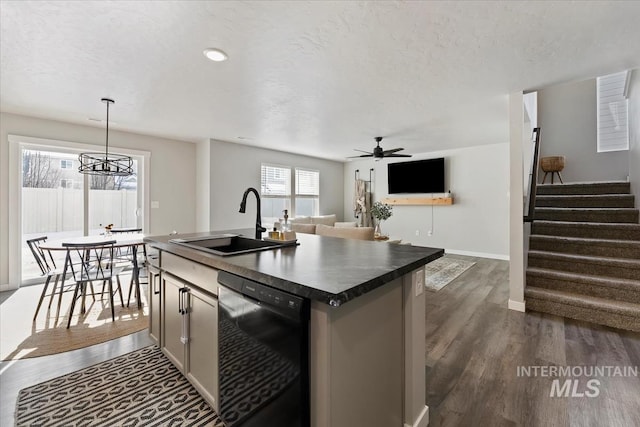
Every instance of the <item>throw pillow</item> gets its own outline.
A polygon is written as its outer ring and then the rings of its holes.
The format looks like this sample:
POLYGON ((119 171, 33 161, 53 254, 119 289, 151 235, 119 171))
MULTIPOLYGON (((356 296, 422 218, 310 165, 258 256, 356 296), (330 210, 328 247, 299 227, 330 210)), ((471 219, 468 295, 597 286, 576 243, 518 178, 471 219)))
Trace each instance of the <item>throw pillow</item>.
POLYGON ((337 228, 343 228, 347 227, 348 228, 352 228, 357 227, 357 223, 355 222, 337 222, 333 225, 337 228))
POLYGON ((316 230, 316 225, 312 224, 308 224, 292 223, 291 226, 291 230, 295 232, 305 233, 310 234, 315 234, 316 230))
POLYGON ((302 216, 291 219, 289 219, 289 223, 292 224, 296 223, 301 224, 311 224, 312 222, 311 217, 307 216, 302 216))
POLYGON ((329 226, 333 226, 336 222, 336 217, 335 213, 330 215, 316 216, 312 216, 311 219, 311 223, 316 224, 323 224, 329 226))
POLYGON ((344 238, 364 240, 374 240, 374 227, 332 227, 321 224, 316 225, 316 235, 344 238))

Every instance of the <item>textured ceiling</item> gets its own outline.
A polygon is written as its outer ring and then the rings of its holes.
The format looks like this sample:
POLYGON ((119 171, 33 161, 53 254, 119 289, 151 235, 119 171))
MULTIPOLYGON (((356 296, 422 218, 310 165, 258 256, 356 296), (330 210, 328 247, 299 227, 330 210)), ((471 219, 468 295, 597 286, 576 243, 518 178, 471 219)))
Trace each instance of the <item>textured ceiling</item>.
POLYGON ((110 113, 116 129, 197 142, 212 138, 340 160, 355 154, 354 148, 369 150, 374 146, 373 136, 384 135, 383 148, 404 147, 408 154, 508 141, 508 93, 640 67, 640 2, 502 2, 376 2, 298 1, 293 2, 103 1, 2 1, 0 5, 0 106, 2 111, 89 125, 100 125, 88 118, 104 119, 105 109, 99 98, 107 96, 117 100, 110 113), (230 55, 227 62, 213 63, 201 55, 205 47, 218 47, 230 55))

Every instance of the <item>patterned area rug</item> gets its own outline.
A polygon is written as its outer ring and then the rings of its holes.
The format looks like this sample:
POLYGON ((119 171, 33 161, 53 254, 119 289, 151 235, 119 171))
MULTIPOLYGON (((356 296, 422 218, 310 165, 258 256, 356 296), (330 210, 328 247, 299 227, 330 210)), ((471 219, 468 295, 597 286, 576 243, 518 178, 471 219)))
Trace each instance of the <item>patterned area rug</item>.
POLYGON ((445 256, 429 263, 425 267, 425 289, 432 291, 438 291, 455 279, 464 272, 475 264, 475 262, 456 258, 449 257, 445 256))
POLYGON ((76 426, 80 425, 103 426, 206 426, 225 427, 218 416, 183 376, 161 352, 157 347, 151 346, 22 390, 18 397, 16 413, 16 426, 76 426))
POLYGON ((16 422, 17 426, 68 426, 72 425, 111 426, 211 426, 232 427, 240 423, 281 394, 298 378, 299 372, 291 362, 226 322, 221 322, 219 333, 224 344, 220 351, 220 371, 226 373, 220 386, 225 424, 207 403, 157 347, 151 346, 52 380, 21 390, 17 399, 16 422))

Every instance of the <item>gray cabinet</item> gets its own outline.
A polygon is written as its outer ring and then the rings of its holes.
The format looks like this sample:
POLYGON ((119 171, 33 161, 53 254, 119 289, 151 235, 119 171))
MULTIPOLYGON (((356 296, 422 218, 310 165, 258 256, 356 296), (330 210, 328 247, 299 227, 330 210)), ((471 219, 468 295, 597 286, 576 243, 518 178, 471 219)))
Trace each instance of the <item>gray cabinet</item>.
POLYGON ((185 296, 188 300, 189 338, 186 367, 185 372, 188 378, 200 392, 213 406, 217 411, 218 369, 218 336, 217 299, 192 287, 185 296))
POLYGON ((185 326, 185 319, 182 307, 184 299, 183 290, 185 287, 185 283, 174 277, 166 273, 162 275, 162 308, 161 312, 162 320, 162 332, 161 347, 166 356, 171 360, 178 369, 184 372, 186 347, 185 326))
POLYGON ((162 308, 161 312, 162 326, 161 348, 165 354, 174 364, 190 381, 205 399, 217 410, 218 380, 218 338, 217 297, 200 289, 195 285, 164 271, 161 278, 162 286, 162 308))

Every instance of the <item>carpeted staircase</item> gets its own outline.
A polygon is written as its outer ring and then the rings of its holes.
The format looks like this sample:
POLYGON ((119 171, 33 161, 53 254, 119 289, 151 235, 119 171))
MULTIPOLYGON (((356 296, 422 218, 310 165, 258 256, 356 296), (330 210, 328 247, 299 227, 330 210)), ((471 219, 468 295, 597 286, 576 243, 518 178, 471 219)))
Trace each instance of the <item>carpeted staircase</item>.
POLYGON ((640 331, 640 235, 639 212, 635 207, 634 196, 630 194, 630 184, 626 182, 605 182, 597 183, 554 185, 538 185, 534 220, 531 233, 525 292, 527 310, 544 312, 628 330, 640 331))

